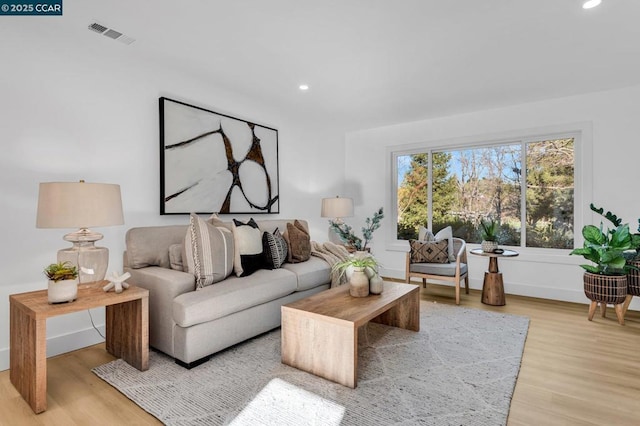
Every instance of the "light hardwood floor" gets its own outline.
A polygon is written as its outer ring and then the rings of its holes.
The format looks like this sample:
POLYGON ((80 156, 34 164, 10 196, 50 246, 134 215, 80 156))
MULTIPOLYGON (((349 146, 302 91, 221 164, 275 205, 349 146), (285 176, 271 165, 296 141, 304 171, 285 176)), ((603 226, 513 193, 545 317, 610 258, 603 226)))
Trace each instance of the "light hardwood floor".
MULTIPOLYGON (((612 308, 608 308, 607 319, 597 314, 592 323, 587 320, 588 305, 566 303, 507 295, 507 306, 495 307, 480 304, 480 292, 472 290, 469 295, 461 295, 461 306, 526 316, 531 319, 525 350, 508 420, 509 426, 538 425, 640 425, 640 312, 631 311, 627 313, 625 326, 618 325, 612 308)), ((0 372, 0 425, 75 425, 160 424, 156 420, 93 374, 91 368, 113 360, 101 344, 48 359, 48 410, 36 416, 9 382, 9 371, 0 372)), ((430 285, 421 291, 422 302, 454 303, 454 288, 430 285)))

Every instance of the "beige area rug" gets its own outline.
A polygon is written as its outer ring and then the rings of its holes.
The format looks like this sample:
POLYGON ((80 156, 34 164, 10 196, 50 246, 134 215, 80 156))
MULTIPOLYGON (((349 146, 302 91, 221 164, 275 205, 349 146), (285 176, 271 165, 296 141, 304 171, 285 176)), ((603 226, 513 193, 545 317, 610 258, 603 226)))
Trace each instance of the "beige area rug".
POLYGON ((399 425, 480 425, 493 426, 506 424, 511 399, 519 369, 529 322, 528 318, 434 303, 421 302, 421 331, 417 333, 392 327, 371 323, 360 329, 358 387, 351 389, 284 365, 280 361, 280 329, 272 331, 217 354, 209 361, 191 370, 176 365, 172 359, 160 353, 151 351, 149 371, 141 372, 119 359, 95 368, 94 373, 113 386, 142 408, 167 425, 399 425))

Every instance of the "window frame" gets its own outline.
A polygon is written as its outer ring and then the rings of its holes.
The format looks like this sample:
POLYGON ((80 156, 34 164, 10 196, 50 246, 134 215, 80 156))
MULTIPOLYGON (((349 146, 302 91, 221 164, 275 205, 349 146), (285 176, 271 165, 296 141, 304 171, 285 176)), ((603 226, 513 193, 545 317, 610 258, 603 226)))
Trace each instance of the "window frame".
MULTIPOLYGON (((404 145, 392 145, 387 147, 387 174, 389 183, 387 205, 390 218, 386 225, 386 249, 392 251, 408 251, 408 241, 397 239, 397 199, 398 179, 397 160, 399 156, 423 153, 429 153, 461 149, 480 148, 516 143, 521 144, 523 172, 520 177, 522 188, 526 188, 526 143, 557 139, 574 138, 574 247, 582 247, 583 239, 580 231, 585 223, 585 216, 590 215, 587 205, 592 199, 592 174, 586 172, 592 169, 592 122, 578 123, 525 130, 517 130, 500 134, 467 137, 445 140, 436 140, 404 145)), ((526 228, 521 226, 521 246, 512 246, 521 253, 541 256, 554 263, 572 263, 567 261, 569 249, 526 247, 526 228)), ((526 223, 526 190, 521 192, 521 224, 526 223)), ((428 197, 428 228, 432 227, 432 197, 428 197)), ((431 155, 429 155, 428 180, 432 179, 431 155)), ((474 248, 480 244, 469 243, 469 248, 474 248)))

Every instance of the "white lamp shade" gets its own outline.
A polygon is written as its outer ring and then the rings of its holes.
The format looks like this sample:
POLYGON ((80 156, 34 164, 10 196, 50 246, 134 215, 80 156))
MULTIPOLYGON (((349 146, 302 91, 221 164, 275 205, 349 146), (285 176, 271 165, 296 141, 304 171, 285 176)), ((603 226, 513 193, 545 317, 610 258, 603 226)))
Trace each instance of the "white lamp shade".
POLYGON ((322 199, 321 217, 338 218, 349 217, 353 216, 353 200, 350 198, 333 197, 335 198, 326 198, 322 199))
POLYGON ((40 183, 36 224, 36 228, 85 228, 118 225, 124 224, 120 186, 115 184, 88 183, 82 182, 58 182, 40 183))

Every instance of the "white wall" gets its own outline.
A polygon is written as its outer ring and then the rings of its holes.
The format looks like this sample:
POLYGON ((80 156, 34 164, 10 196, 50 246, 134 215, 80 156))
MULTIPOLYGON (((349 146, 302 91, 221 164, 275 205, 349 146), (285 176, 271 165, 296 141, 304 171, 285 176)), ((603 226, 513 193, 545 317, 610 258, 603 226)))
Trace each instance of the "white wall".
MULTIPOLYGON (((592 128, 592 160, 586 161, 585 179, 592 178, 592 190, 583 195, 586 211, 582 218, 587 223, 599 223, 599 217, 592 215, 587 206, 591 202, 610 210, 630 223, 631 229, 635 230, 640 213, 640 200, 635 191, 640 153, 639 139, 640 134, 640 86, 620 90, 589 94, 473 113, 353 132, 346 134, 346 195, 356 199, 356 217, 351 224, 360 227, 365 217, 370 216, 377 207, 384 206, 387 212, 391 211, 389 195, 391 178, 388 174, 390 160, 388 152, 392 147, 418 143, 437 146, 474 137, 481 141, 498 134, 527 132, 531 129, 566 127, 573 128, 575 123, 585 123, 592 128)), ((507 293, 584 303, 588 302, 582 291, 582 269, 576 265, 583 263, 582 258, 568 256, 566 251, 555 254, 548 251, 519 249, 522 254, 517 258, 499 261, 507 293)), ((405 253, 389 250, 391 236, 382 228, 375 233, 372 248, 383 265, 388 276, 403 278, 405 253)), ((471 287, 481 289, 483 274, 487 267, 487 259, 469 255, 471 287)), ((640 302, 635 297, 630 309, 640 309, 640 302)), ((391 220, 386 218, 383 227, 391 226, 391 220)))
MULTIPOLYGON (((16 25, 10 33, 5 27, 0 52, 3 63, 0 85, 0 180, 2 209, 0 259, 0 369, 8 369, 9 322, 8 296, 14 293, 47 288, 42 269, 54 260, 58 249, 68 245, 61 237, 72 230, 35 229, 35 219, 39 181, 77 181, 117 183, 121 185, 125 222, 124 226, 96 229, 106 235, 100 244, 110 249, 110 271, 121 270, 125 230, 135 226, 186 223, 186 216, 159 216, 159 177, 158 96, 166 96, 279 129, 280 209, 282 218, 304 218, 310 221, 312 238, 323 240, 326 235, 326 221, 320 217, 320 199, 341 192, 344 166, 342 156, 334 153, 343 151, 344 131, 306 114, 303 105, 292 105, 289 111, 270 104, 264 100, 253 99, 216 86, 214 81, 202 81, 167 63, 160 63, 138 57, 134 45, 126 46, 103 37, 88 35, 87 40, 66 39, 54 32, 20 31, 16 25)), ((88 314, 83 312, 48 320, 49 355, 82 347, 101 340, 91 327, 88 314)), ((92 311, 98 326, 104 325, 103 309, 92 311)))

